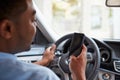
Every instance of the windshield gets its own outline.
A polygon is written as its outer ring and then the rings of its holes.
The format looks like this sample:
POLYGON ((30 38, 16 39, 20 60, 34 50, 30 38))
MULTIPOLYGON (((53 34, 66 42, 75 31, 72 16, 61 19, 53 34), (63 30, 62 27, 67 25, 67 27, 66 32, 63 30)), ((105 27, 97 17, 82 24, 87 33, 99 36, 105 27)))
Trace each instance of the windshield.
POLYGON ((120 15, 120 8, 112 8, 106 7, 105 2, 105 0, 45 0, 39 1, 41 0, 35 0, 35 2, 40 10, 43 14, 47 21, 47 22, 52 30, 58 35, 61 37, 62 36, 69 33, 78 32, 82 32, 91 37, 97 38, 100 39, 120 39, 120 29, 119 31, 120 23, 120 19, 119 21, 120 15))

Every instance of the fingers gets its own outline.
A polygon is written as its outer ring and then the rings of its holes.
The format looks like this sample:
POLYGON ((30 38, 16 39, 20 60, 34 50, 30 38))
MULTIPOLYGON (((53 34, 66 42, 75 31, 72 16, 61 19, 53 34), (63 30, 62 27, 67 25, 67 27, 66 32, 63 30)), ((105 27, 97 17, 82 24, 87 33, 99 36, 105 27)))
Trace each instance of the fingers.
POLYGON ((54 51, 55 53, 56 45, 54 43, 53 45, 47 48, 44 53, 42 59, 44 61, 44 65, 48 65, 54 58, 55 56, 54 51))
POLYGON ((53 44, 50 49, 50 51, 55 51, 56 47, 56 46, 57 45, 53 44))
POLYGON ((82 56, 86 57, 87 49, 88 48, 84 45, 83 44, 81 53, 78 57, 82 56))
POLYGON ((44 53, 46 57, 47 55, 49 60, 49 58, 52 59, 53 59, 55 55, 54 53, 56 48, 56 45, 54 43, 53 45, 47 48, 45 52, 44 53))
POLYGON ((87 48, 84 44, 83 47, 82 51, 85 52, 87 51, 87 48))
POLYGON ((75 58, 82 59, 79 57, 86 58, 87 48, 85 45, 83 45, 82 50, 79 56, 77 57, 76 57, 73 55, 70 56, 70 61, 77 59, 75 58))
POLYGON ((54 52, 56 48, 56 45, 54 43, 53 45, 49 47, 45 50, 50 51, 54 52))
POLYGON ((57 45, 53 44, 50 49, 51 52, 54 58, 55 54, 54 55, 56 47, 56 46, 57 45))
POLYGON ((71 55, 70 58, 70 62, 75 61, 76 57, 73 55, 71 55))

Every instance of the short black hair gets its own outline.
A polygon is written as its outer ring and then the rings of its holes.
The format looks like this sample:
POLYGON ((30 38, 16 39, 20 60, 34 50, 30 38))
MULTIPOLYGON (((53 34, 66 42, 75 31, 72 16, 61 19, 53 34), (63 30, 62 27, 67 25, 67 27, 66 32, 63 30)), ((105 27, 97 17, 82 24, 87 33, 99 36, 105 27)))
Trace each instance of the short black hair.
POLYGON ((0 21, 5 20, 3 19, 8 19, 13 20, 19 17, 27 8, 27 0, 0 0, 0 21))

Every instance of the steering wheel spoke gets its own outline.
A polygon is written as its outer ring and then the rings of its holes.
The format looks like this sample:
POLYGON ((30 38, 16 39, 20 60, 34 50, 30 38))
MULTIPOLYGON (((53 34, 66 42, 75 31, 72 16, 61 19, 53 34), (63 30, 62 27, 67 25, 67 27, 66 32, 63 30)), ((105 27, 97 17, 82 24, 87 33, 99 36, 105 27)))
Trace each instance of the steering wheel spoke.
POLYGON ((87 61, 88 63, 93 61, 93 57, 92 53, 88 52, 87 55, 87 61))

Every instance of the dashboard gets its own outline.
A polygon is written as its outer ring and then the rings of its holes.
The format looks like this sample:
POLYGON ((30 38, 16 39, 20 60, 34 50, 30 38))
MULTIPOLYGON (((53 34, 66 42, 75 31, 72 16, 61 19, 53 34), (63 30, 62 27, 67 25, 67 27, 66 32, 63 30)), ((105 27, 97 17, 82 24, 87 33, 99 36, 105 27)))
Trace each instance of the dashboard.
POLYGON ((101 80, 120 80, 120 41, 116 40, 107 40, 101 41, 94 39, 98 46, 100 51, 101 58, 101 62, 99 72, 98 78, 101 80))

